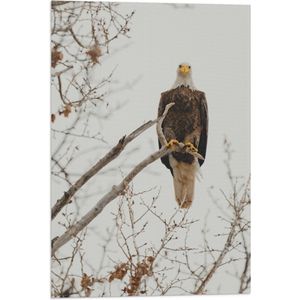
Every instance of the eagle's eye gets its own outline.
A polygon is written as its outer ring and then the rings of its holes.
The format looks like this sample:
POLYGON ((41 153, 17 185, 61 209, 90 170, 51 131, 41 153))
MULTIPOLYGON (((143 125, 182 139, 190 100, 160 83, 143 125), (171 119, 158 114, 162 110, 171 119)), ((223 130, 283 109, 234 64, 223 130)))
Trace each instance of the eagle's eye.
POLYGON ((181 66, 183 65, 179 65, 179 68, 183 67, 181 66))
POLYGON ((191 66, 188 66, 189 69, 191 69, 191 66))

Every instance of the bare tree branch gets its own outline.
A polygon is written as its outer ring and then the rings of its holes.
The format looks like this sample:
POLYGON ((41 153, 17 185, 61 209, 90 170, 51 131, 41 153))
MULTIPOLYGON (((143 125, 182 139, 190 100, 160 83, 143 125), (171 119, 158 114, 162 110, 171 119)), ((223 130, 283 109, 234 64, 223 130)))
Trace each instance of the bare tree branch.
MULTIPOLYGON (((195 290, 195 294, 204 294, 206 286, 210 280, 216 272, 218 268, 225 264, 223 261, 228 252, 237 247, 234 244, 238 235, 241 235, 243 242, 236 245, 244 244, 243 245, 245 252, 246 260, 243 272, 240 279, 240 286, 239 293, 243 292, 247 289, 250 282, 250 277, 247 277, 248 267, 249 269, 250 256, 243 233, 245 231, 249 228, 249 221, 243 218, 243 213, 250 203, 250 199, 249 197, 248 190, 250 183, 250 177, 247 181, 246 185, 244 185, 244 191, 242 195, 238 198, 237 188, 237 184, 233 182, 234 182, 234 178, 231 173, 230 161, 231 157, 227 154, 231 153, 230 145, 227 145, 227 141, 225 139, 225 152, 227 155, 227 161, 226 159, 225 163, 228 169, 227 171, 228 177, 232 184, 232 200, 230 200, 224 195, 225 199, 229 205, 233 213, 232 217, 230 221, 230 230, 228 234, 223 248, 211 267, 205 276, 206 277, 198 278, 201 283, 199 287, 195 290)), ((233 260, 229 260, 230 263, 233 260)))
POLYGON ((152 154, 141 162, 126 176, 124 180, 122 180, 120 184, 112 187, 111 191, 102 197, 94 207, 75 224, 69 228, 66 232, 55 241, 53 245, 52 254, 53 254, 62 246, 66 243, 92 221, 95 217, 101 213, 105 206, 122 193, 122 192, 137 174, 143 170, 147 166, 156 160, 167 154, 173 151, 165 146, 158 151, 152 154))
MULTIPOLYGON (((199 154, 192 151, 188 148, 187 149, 183 143, 180 143, 171 148, 167 145, 165 145, 159 150, 152 154, 135 166, 131 172, 123 179, 119 185, 112 187, 111 191, 102 197, 92 209, 81 218, 78 222, 73 225, 63 234, 53 242, 52 255, 62 246, 70 240, 74 236, 89 224, 95 217, 99 215, 107 204, 108 204, 124 191, 128 185, 138 173, 140 173, 143 169, 156 160, 174 151, 190 153, 196 157, 199 157, 199 154)), ((92 177, 91 174, 95 174, 93 167, 87 178, 83 175, 79 185, 82 184, 81 186, 90 178, 92 177)), ((105 159, 106 155, 102 160, 99 161, 100 169, 104 162, 105 165, 115 157, 109 156, 105 159)), ((136 130, 130 135, 127 137, 131 137, 131 141, 136 136, 134 133, 138 135, 142 132, 139 126, 138 131, 136 130)), ((164 118, 172 105, 173 107, 173 103, 170 103, 165 109, 164 114, 158 119, 164 118)), ((143 126, 150 123, 154 124, 157 120, 147 122, 143 126)), ((113 151, 109 151, 114 155, 118 154, 120 152, 113 151)), ((124 143, 121 142, 120 150, 117 151, 122 151, 124 143)), ((78 191, 78 187, 74 187, 76 193, 77 189, 78 191)), ((99 168, 98 164, 96 168, 99 168)), ((116 147, 118 147, 118 143, 116 147)))
MULTIPOLYGON (((219 217, 229 225, 228 232, 220 233, 214 236, 226 236, 223 247, 219 249, 211 246, 205 236, 206 229, 202 231, 204 239, 204 247, 194 247, 188 246, 187 241, 190 225, 199 220, 186 220, 187 211, 176 210, 169 220, 165 219, 161 213, 156 209, 155 201, 159 196, 154 197, 150 206, 141 199, 146 210, 141 214, 140 205, 132 198, 145 192, 134 193, 132 179, 149 164, 160 156, 162 149, 167 154, 173 151, 189 151, 180 143, 171 149, 167 143, 158 151, 148 157, 135 167, 122 181, 118 186, 114 186, 80 221, 72 225, 66 215, 67 224, 65 226, 66 232, 60 237, 53 239, 53 257, 60 263, 71 257, 56 258, 55 251, 70 240, 76 241, 82 232, 87 232, 87 225, 102 212, 105 206, 117 197, 121 196, 120 205, 128 208, 128 213, 119 207, 116 223, 120 234, 115 240, 125 256, 125 261, 108 257, 114 264, 115 268, 112 272, 110 266, 106 272, 103 268, 101 275, 92 271, 91 275, 87 275, 82 266, 80 275, 71 275, 65 272, 60 275, 56 272, 53 276, 59 276, 57 280, 52 282, 53 293, 57 295, 76 294, 80 296, 96 296, 95 290, 100 295, 111 295, 109 291, 113 280, 121 280, 123 287, 120 291, 122 295, 165 295, 174 290, 190 294, 206 294, 208 285, 225 265, 230 265, 239 260, 246 260, 241 274, 231 274, 240 281, 238 293, 243 293, 249 289, 251 279, 250 274, 250 254, 245 234, 249 228, 249 221, 244 218, 243 214, 250 203, 249 180, 239 188, 235 182, 232 192, 228 195, 223 193, 225 202, 229 205, 232 214, 226 218, 219 217), (164 235, 157 246, 147 244, 143 235, 150 219, 144 218, 147 213, 152 214, 165 226, 164 235), (172 243, 182 234, 176 231, 181 228, 186 231, 183 245, 179 247, 172 243), (135 216, 133 208, 135 202, 138 207, 139 216, 135 216), (198 266, 190 263, 197 254, 197 261, 201 262, 198 266), (177 212, 183 213, 182 218, 174 218, 177 212), (236 250, 236 256, 225 259, 229 254, 233 254, 236 250), (93 287, 96 282, 100 283, 100 287, 93 287), (189 282, 193 284, 194 288, 189 287, 189 282), (204 260, 200 259, 199 255, 203 255, 204 260), (241 253, 246 255, 241 257, 241 253)), ((78 252, 81 265, 83 253, 78 252)), ((230 176, 229 180, 235 180, 235 176, 230 176)))
POLYGON ((207 284, 212 277, 216 271, 221 265, 226 255, 229 251, 232 245, 236 234, 237 220, 235 220, 236 222, 232 224, 231 229, 229 233, 223 249, 215 262, 204 279, 201 279, 201 283, 200 285, 195 292, 195 294, 203 294, 207 285, 207 284))
POLYGON ((52 208, 51 218, 54 219, 59 212, 65 205, 69 203, 71 199, 80 188, 90 179, 96 174, 104 167, 113 160, 124 150, 125 146, 157 122, 163 120, 171 107, 175 104, 170 102, 166 107, 164 114, 160 117, 154 120, 148 122, 139 127, 127 136, 122 137, 116 145, 102 158, 84 174, 77 180, 61 198, 57 200, 56 204, 52 208))

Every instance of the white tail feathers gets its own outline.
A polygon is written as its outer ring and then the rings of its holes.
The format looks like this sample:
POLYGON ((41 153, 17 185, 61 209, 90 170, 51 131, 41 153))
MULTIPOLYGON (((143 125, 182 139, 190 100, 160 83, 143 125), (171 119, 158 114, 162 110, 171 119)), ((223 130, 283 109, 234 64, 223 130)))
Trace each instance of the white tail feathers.
POLYGON ((195 160, 194 163, 190 164, 182 162, 179 162, 174 159, 171 154, 169 157, 170 164, 173 170, 173 178, 176 201, 181 208, 189 208, 192 204, 194 193, 194 188, 197 170, 197 165, 195 160))

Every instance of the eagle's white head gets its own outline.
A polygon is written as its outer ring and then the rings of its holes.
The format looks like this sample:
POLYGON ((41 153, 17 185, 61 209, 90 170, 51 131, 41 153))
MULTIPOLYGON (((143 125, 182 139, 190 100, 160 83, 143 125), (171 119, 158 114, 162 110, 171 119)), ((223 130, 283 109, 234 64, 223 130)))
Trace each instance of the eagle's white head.
POLYGON ((183 85, 192 89, 195 89, 192 78, 192 68, 190 64, 188 63, 180 63, 177 69, 177 77, 175 82, 173 86, 173 88, 176 88, 183 85))

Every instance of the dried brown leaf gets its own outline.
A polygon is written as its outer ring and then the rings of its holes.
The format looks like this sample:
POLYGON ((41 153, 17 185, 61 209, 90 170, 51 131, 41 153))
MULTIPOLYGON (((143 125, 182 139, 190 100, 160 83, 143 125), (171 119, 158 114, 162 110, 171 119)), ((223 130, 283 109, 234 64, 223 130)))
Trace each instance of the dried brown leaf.
POLYGON ((63 58, 63 54, 62 52, 57 50, 57 46, 53 47, 53 48, 51 52, 51 64, 52 68, 55 68, 58 62, 62 60, 63 58))
POLYGON ((128 267, 126 263, 121 263, 123 264, 118 265, 115 267, 115 271, 111 273, 110 277, 109 277, 108 281, 111 282, 115 279, 117 279, 122 280, 126 274, 128 270, 128 267))
POLYGON ((68 117, 72 110, 72 106, 70 104, 66 104, 68 105, 65 105, 63 111, 59 113, 62 114, 65 116, 63 117, 68 117))
POLYGON ((98 60, 101 55, 101 48, 97 44, 95 45, 86 52, 90 57, 90 58, 94 64, 98 63, 100 61, 98 60))
POLYGON ((83 273, 83 275, 81 279, 81 286, 83 289, 85 293, 85 296, 88 297, 91 295, 92 288, 90 287, 92 286, 94 282, 94 278, 90 276, 89 276, 85 273, 83 273))

